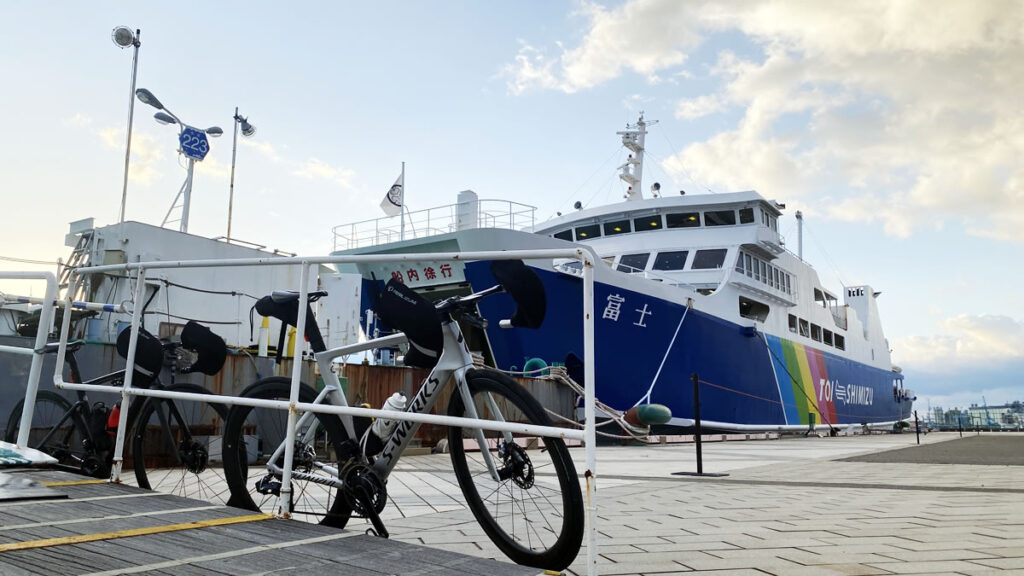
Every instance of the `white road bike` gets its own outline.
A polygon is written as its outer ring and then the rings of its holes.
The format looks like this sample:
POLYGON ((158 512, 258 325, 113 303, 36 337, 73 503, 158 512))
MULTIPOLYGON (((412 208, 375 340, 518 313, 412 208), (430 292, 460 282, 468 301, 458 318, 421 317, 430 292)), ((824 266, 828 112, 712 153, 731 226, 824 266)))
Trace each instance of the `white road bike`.
MULTIPOLYGON (((453 426, 448 427, 448 444, 455 477, 474 516, 497 547, 516 563, 552 570, 566 569, 579 553, 584 529, 583 498, 574 465, 562 439, 453 426)), ((552 422, 538 401, 514 379, 493 369, 475 368, 458 321, 485 326, 475 304, 483 298, 504 292, 513 297, 517 310, 511 320, 502 320, 502 326, 538 328, 546 311, 543 286, 537 275, 520 261, 493 261, 491 271, 499 284, 471 295, 452 297, 433 304, 399 282, 388 281, 377 307, 380 318, 403 333, 368 342, 363 348, 389 346, 406 339, 410 344, 405 363, 432 369, 405 411, 429 414, 444 389, 451 389, 446 415, 549 426, 552 422)), ((299 412, 289 502, 292 516, 341 528, 354 516, 369 519, 377 536, 389 535, 380 515, 387 502, 387 480, 421 424, 409 420, 392 421, 393 431, 378 439, 369 418, 308 411, 299 412)), ((287 410, 235 405, 227 417, 223 446, 225 475, 232 494, 229 505, 271 513, 280 503, 288 414, 287 410)), ((348 405, 330 361, 352 347, 327 350, 308 302, 305 331, 326 384, 321 391, 301 383, 299 403, 348 405)), ((278 292, 258 302, 256 310, 295 326, 298 317, 299 293, 278 292)), ((289 400, 291 385, 289 378, 273 377, 254 382, 241 395, 246 398, 289 400)), ((327 293, 310 292, 310 303, 327 293)))

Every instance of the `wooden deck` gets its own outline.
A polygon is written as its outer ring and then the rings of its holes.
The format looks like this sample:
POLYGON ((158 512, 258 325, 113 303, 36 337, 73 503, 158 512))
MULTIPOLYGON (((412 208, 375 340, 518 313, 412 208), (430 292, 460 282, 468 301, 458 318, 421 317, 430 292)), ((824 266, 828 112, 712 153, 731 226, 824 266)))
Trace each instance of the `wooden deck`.
POLYGON ((354 530, 339 530, 268 516, 88 478, 61 471, 29 468, 16 469, 6 468, 0 471, 11 491, 0 490, 0 574, 7 576, 34 575, 112 575, 129 574, 209 576, 270 574, 323 576, 329 574, 378 576, 388 574, 446 575, 486 574, 490 576, 538 575, 539 570, 361 534, 354 530))

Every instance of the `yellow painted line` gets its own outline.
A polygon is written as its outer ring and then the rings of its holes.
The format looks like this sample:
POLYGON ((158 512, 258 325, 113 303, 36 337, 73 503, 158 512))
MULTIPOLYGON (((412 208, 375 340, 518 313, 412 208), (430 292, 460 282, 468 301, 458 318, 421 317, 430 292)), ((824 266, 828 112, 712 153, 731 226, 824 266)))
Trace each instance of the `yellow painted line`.
POLYGON ((74 486, 79 485, 102 484, 108 483, 110 481, 103 479, 92 479, 88 480, 65 481, 45 482, 41 482, 42 485, 48 487, 74 486))
POLYGON ((100 533, 88 534, 0 544, 0 552, 51 547, 55 546, 75 544, 114 539, 209 527, 266 520, 274 517, 269 514, 255 514, 244 516, 196 521, 192 522, 100 533))

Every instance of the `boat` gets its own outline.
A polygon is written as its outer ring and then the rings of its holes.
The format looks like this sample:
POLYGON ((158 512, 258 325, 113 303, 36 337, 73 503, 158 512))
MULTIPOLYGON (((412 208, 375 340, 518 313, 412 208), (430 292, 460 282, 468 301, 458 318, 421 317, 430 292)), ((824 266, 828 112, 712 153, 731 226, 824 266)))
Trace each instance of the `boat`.
MULTIPOLYGON (((641 193, 647 123, 642 116, 618 134, 630 154, 619 175, 628 186, 623 202, 583 208, 541 223, 535 222, 535 208, 515 202, 479 199, 473 191, 462 191, 456 204, 402 215, 371 220, 335 227, 335 255, 580 247, 595 259, 595 389, 598 400, 617 411, 658 403, 671 409, 669 426, 687 428, 695 423, 695 386, 702 423, 707 428, 734 431, 806 431, 824 428, 834 434, 846 427, 899 427, 912 413, 913 392, 905 387, 900 369, 893 365, 879 315, 879 292, 867 285, 844 286, 839 295, 823 286, 816 271, 802 256, 802 239, 795 254, 787 248, 778 226, 786 205, 753 192, 664 195, 655 183, 648 198, 641 193)), ((515 372, 530 366, 562 365, 577 382, 583 380, 582 267, 578 260, 527 260, 543 281, 547 299, 547 317, 539 330, 465 327, 469 344, 499 368, 515 372)), ((435 299, 494 285, 487 262, 421 262, 339 265, 339 271, 363 275, 363 309, 372 307, 371 293, 392 277, 435 299)), ((481 305, 484 317, 508 317, 512 312, 511 299, 492 298, 481 305)), ((802 236, 802 215, 796 213, 802 236)))

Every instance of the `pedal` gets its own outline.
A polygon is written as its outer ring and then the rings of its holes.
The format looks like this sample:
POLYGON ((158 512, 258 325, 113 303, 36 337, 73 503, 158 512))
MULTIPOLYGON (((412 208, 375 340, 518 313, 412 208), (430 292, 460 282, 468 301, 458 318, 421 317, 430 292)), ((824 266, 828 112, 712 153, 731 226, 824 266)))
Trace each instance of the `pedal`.
POLYGON ((256 491, 264 495, 270 495, 279 496, 282 483, 273 476, 268 474, 255 482, 255 487, 256 491))

